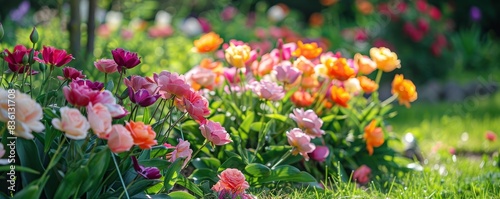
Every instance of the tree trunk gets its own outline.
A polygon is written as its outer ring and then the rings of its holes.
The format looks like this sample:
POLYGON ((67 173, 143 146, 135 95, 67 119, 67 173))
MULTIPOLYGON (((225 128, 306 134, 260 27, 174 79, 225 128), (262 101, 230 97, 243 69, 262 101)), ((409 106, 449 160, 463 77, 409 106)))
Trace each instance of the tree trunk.
POLYGON ((80 57, 80 52, 79 52, 81 45, 80 41, 81 37, 81 31, 80 27, 81 23, 80 14, 79 3, 80 5, 80 0, 70 0, 70 19, 69 23, 70 43, 70 50, 74 57, 80 57))
POLYGON ((95 39, 95 34, 96 22, 95 15, 97 4, 97 0, 89 0, 88 20, 87 23, 87 36, 86 55, 87 57, 92 56, 94 51, 95 39))

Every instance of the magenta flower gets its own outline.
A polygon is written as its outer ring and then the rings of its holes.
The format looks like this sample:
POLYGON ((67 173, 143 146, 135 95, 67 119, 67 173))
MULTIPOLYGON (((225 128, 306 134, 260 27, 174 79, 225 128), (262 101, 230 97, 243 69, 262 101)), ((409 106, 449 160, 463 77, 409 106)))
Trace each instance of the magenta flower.
POLYGON ((202 124, 199 128, 201 132, 202 135, 210 142, 214 145, 223 145, 227 144, 231 142, 230 136, 227 132, 224 127, 222 127, 220 123, 208 120, 205 124, 202 124))
POLYGON ((180 76, 176 73, 171 73, 167 71, 163 71, 159 74, 154 74, 154 80, 158 85, 160 88, 159 87, 159 91, 162 96, 162 97, 167 99, 171 97, 171 95, 175 95, 177 97, 183 97, 189 93, 191 88, 186 82, 184 78, 184 76, 180 75, 180 76))
POLYGON ((369 175, 371 174, 371 170, 368 166, 364 165, 363 165, 354 171, 354 172, 352 177, 354 181, 355 181, 360 184, 364 184, 370 181, 369 175))
POLYGON ((134 92, 132 88, 130 87, 128 87, 129 97, 131 101, 132 102, 141 106, 142 107, 146 107, 151 105, 155 103, 160 96, 161 95, 154 95, 150 93, 145 89, 139 89, 139 90, 134 92))
POLYGON ((308 153, 309 153, 313 152, 316 148, 316 146, 312 143, 311 142, 311 137, 305 134, 302 130, 298 128, 295 128, 291 130, 286 132, 287 139, 289 144, 293 147, 292 151, 292 155, 296 155, 300 153, 305 159, 307 162, 309 159, 308 153))
POLYGON ((179 143, 174 147, 171 145, 167 143, 164 144, 165 147, 170 148, 174 148, 174 152, 173 150, 172 152, 167 154, 166 158, 167 158, 169 162, 173 162, 179 158, 185 158, 183 165, 184 168, 188 162, 191 158, 193 151, 194 150, 190 149, 190 143, 181 139, 179 139, 179 143))
POLYGON ((39 59, 37 58, 40 62, 48 65, 52 65, 58 67, 64 66, 65 65, 75 58, 70 54, 69 54, 64 50, 60 49, 56 49, 55 47, 48 46, 44 46, 41 52, 42 56, 43 59, 39 59))
POLYGON ((158 87, 156 83, 152 79, 139 76, 136 75, 132 75, 130 78, 126 78, 124 79, 124 83, 127 87, 132 88, 134 92, 139 91, 137 90, 143 89, 147 90, 150 94, 156 94, 158 93, 157 90, 158 87))
POLYGON ((236 67, 232 67, 230 68, 224 68, 224 70, 223 74, 226 80, 231 84, 239 83, 241 78, 237 75, 237 69, 236 67))
POLYGON ((328 156, 330 152, 328 147, 326 146, 316 146, 316 148, 313 152, 309 154, 313 160, 320 162, 324 162, 325 160, 328 156))
POLYGON ((208 107, 208 102, 206 98, 200 95, 200 94, 201 93, 190 90, 190 91, 187 95, 182 98, 182 105, 183 103, 185 109, 193 119, 200 123, 205 123, 206 119, 205 117, 209 115, 210 111, 208 107))
POLYGON ((158 179, 162 176, 159 169, 156 167, 145 167, 141 165, 140 166, 137 159, 135 156, 131 156, 132 160, 134 169, 137 173, 146 179, 158 179))
POLYGON ((273 82, 266 80, 262 80, 259 82, 255 81, 251 82, 249 86, 252 91, 256 94, 262 99, 270 100, 272 101, 276 101, 281 100, 284 96, 285 94, 282 86, 277 85, 275 82, 273 82))
POLYGON ((232 6, 228 6, 224 8, 220 14, 221 17, 223 21, 228 21, 234 18, 234 17, 237 13, 238 12, 237 8, 236 8, 232 6))
POLYGON ((81 73, 83 72, 71 67, 65 67, 62 69, 63 73, 63 77, 59 76, 58 75, 58 79, 63 80, 75 80, 87 77, 81 73))
MULTIPOLYGON (((29 69, 29 63, 27 63, 27 58, 29 58, 29 56, 31 49, 27 49, 25 46, 21 45, 16 45, 14 48, 12 53, 7 49, 3 51, 7 54, 4 58, 4 59, 8 64, 9 69, 13 72, 22 73, 20 74, 27 72, 29 69), (23 58, 26 59, 24 62, 23 58)), ((34 51, 34 57, 38 56, 38 51, 34 51)), ((36 57, 35 60, 37 60, 36 57)))
POLYGON ((121 72, 123 68, 124 69, 129 69, 133 68, 139 64, 142 63, 137 55, 137 53, 133 53, 129 51, 125 50, 121 48, 117 48, 117 49, 111 51, 112 55, 114 60, 118 66, 118 71, 121 72))
POLYGON ((293 52, 296 50, 297 46, 295 42, 290 42, 292 43, 287 43, 282 45, 281 48, 281 52, 279 48, 281 46, 278 46, 278 49, 273 49, 270 54, 278 58, 281 56, 281 60, 289 60, 291 57, 293 52))
POLYGON ((299 69, 292 66, 290 62, 287 61, 275 67, 274 69, 276 73, 276 77, 278 81, 283 82, 289 84, 294 83, 302 73, 299 69))
POLYGON ((112 73, 116 72, 118 70, 118 66, 116 62, 112 59, 102 59, 94 62, 94 66, 101 72, 109 74, 112 73))
POLYGON ((98 98, 101 93, 100 89, 95 89, 100 87, 99 86, 94 84, 94 83, 89 80, 75 80, 77 81, 72 81, 69 85, 64 87, 63 90, 64 95, 67 101, 71 104, 78 107, 85 107, 90 103, 88 102, 93 102, 93 104, 97 104, 96 99, 99 99, 98 98))
POLYGON ((305 111, 301 108, 299 109, 297 108, 292 111, 294 112, 289 115, 295 122, 296 122, 299 128, 303 129, 306 134, 312 138, 319 137, 320 137, 325 133, 321 128, 323 122, 316 114, 313 110, 309 110, 305 111))

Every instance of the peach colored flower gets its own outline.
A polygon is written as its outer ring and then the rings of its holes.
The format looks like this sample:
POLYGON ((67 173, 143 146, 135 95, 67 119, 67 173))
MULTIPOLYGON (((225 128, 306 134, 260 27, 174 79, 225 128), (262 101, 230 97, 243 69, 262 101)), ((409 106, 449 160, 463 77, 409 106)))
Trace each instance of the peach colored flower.
POLYGON ((130 132, 122 125, 118 124, 116 124, 112 126, 112 130, 109 134, 108 142, 108 146, 111 150, 112 152, 117 153, 123 152, 125 151, 129 151, 132 146, 133 146, 134 142, 130 132))
POLYGON ((416 87, 411 80, 404 79, 404 76, 401 74, 397 74, 394 78, 393 82, 392 83, 392 94, 397 94, 398 96, 399 103, 404 105, 409 108, 410 106, 410 102, 414 101, 418 98, 418 94, 416 90, 416 87))
POLYGON ((297 68, 302 72, 304 76, 308 77, 315 73, 315 64, 309 60, 305 57, 304 56, 299 56, 293 63, 293 65, 296 69, 297 68))
POLYGON ((223 171, 219 176, 220 180, 212 187, 212 190, 219 192, 228 191, 231 195, 234 194, 244 194, 246 189, 250 187, 245 177, 242 172, 237 169, 229 168, 223 171))
POLYGON ((356 76, 356 72, 357 72, 354 67, 354 64, 348 62, 352 62, 352 60, 348 60, 345 58, 331 58, 326 60, 324 65, 327 69, 327 74, 330 78, 339 80, 340 81, 344 81, 348 79, 356 76))
POLYGON ((312 138, 319 137, 320 137, 325 133, 321 128, 323 122, 316 114, 313 110, 306 110, 297 108, 293 110, 293 113, 290 113, 289 117, 295 121, 300 129, 303 129, 306 134, 312 138))
POLYGON ((297 44, 297 48, 292 54, 293 56, 298 57, 303 56, 308 59, 312 59, 316 58, 321 54, 322 50, 322 48, 318 47, 318 44, 314 42, 305 44, 301 41, 298 41, 297 44))
POLYGON ((358 78, 360 85, 364 92, 368 94, 373 92, 377 90, 378 88, 378 84, 374 81, 365 76, 359 76, 358 78))
POLYGON ((368 166, 364 165, 363 165, 354 171, 354 172, 352 177, 354 181, 355 181, 360 184, 365 184, 370 181, 369 175, 371 174, 371 170, 368 166))
POLYGON ((30 96, 20 92, 19 90, 15 90, 11 89, 7 90, 0 88, 0 121, 3 122, 8 123, 15 120, 14 136, 21 137, 27 139, 34 139, 32 132, 42 132, 45 128, 44 124, 39 121, 43 118, 43 112, 41 106, 34 100, 30 96), (15 110, 11 109, 13 104, 13 103, 8 101, 15 101, 15 110), (11 121, 10 117, 14 116, 13 111, 15 111, 15 119, 11 121))
POLYGON ((196 90, 200 90, 202 88, 206 88, 210 90, 211 90, 216 86, 217 86, 216 82, 218 75, 211 70, 206 68, 200 67, 194 67, 187 73, 186 74, 187 81, 190 82, 192 88, 196 90))
POLYGON ((304 157, 307 162, 309 159, 308 153, 310 153, 314 151, 316 147, 312 142, 311 144, 311 137, 304 133, 301 129, 297 128, 295 128, 291 130, 286 132, 287 139, 289 144, 293 147, 292 154, 295 155, 299 154, 299 153, 304 157))
POLYGON ((373 147, 378 147, 382 145, 384 142, 384 135, 381 127, 376 127, 376 120, 372 120, 369 125, 365 127, 364 132, 364 138, 366 142, 366 147, 368 151, 369 155, 372 155, 374 151, 373 147))
POLYGON ((200 129, 202 135, 210 142, 215 145, 223 145, 227 144, 231 142, 230 136, 225 129, 219 122, 214 122, 209 120, 204 124, 200 125, 199 129, 200 129))
POLYGON ((60 110, 61 115, 61 119, 55 117, 52 121, 52 125, 57 129, 65 133, 66 137, 76 140, 85 139, 90 128, 90 125, 86 118, 82 115, 78 109, 66 107, 62 107, 60 110))
POLYGON ((316 75, 312 75, 310 76, 303 76, 301 79, 301 84, 300 86, 304 89, 313 89, 318 87, 319 85, 318 77, 316 75))
POLYGON ((359 72, 365 75, 369 75, 370 74, 377 68, 377 64, 373 61, 367 56, 362 55, 358 53, 356 53, 354 57, 354 62, 355 66, 359 69, 359 72))
POLYGON ((279 61, 278 57, 271 56, 271 54, 265 54, 261 57, 260 61, 254 61, 251 66, 252 70, 254 75, 261 76, 263 76, 270 73, 273 69, 278 63, 279 61))
POLYGON ((303 90, 297 90, 299 91, 295 91, 290 98, 293 104, 298 107, 306 107, 311 106, 314 102, 315 98, 308 92, 303 90))
POLYGON ((102 59, 94 62, 94 66, 101 72, 110 74, 115 72, 118 70, 118 66, 116 62, 112 59, 102 59))
POLYGON ((209 32, 209 33, 202 35, 199 39, 194 41, 194 45, 196 49, 197 52, 201 53, 205 53, 214 51, 218 49, 219 47, 223 42, 223 40, 219 35, 214 32, 209 32))
POLYGON ((397 56, 397 54, 393 52, 392 53, 390 49, 383 47, 379 47, 381 48, 372 47, 374 48, 371 48, 369 53, 371 58, 376 64, 378 69, 382 70, 385 72, 390 72, 397 68, 401 68, 400 61, 397 56))
POLYGON ((91 102, 87 107, 87 117, 91 127, 93 131, 99 138, 103 139, 107 139, 112 129, 112 117, 107 107, 104 105, 100 103, 94 104, 93 106, 91 102))
POLYGON ((348 101, 349 101, 351 97, 348 92, 346 92, 344 88, 335 86, 332 86, 330 90, 331 94, 331 99, 337 104, 343 107, 348 107, 348 101))
POLYGON ((185 141, 181 139, 179 139, 179 143, 174 147, 172 145, 165 143, 164 146, 168 148, 175 148, 172 152, 167 154, 166 158, 167 158, 169 162, 173 162, 179 158, 185 158, 183 165, 184 168, 188 162, 191 158, 193 151, 194 150, 190 149, 190 145, 189 141, 185 141))
POLYGON ((130 132, 133 139, 135 145, 137 145, 142 149, 149 149, 153 146, 157 144, 157 141, 155 140, 156 134, 150 125, 146 125, 142 122, 138 122, 130 121, 131 122, 126 122, 126 126, 125 124, 126 129, 130 132))
POLYGON ((237 68, 240 68, 245 67, 245 62, 246 62, 250 59, 251 49, 248 45, 244 45, 246 44, 236 46, 235 44, 231 43, 230 42, 230 46, 225 50, 225 58, 228 63, 237 68))

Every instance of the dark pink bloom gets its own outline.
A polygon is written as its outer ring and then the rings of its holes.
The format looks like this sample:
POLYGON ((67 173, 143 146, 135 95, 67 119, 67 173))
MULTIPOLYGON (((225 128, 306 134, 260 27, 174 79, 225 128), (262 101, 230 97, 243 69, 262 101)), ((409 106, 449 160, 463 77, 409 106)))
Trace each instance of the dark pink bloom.
POLYGON ((237 69, 236 67, 233 67, 229 68, 225 68, 223 74, 225 78, 228 82, 232 84, 237 83, 239 83, 241 78, 237 75, 237 69))
POLYGON ((158 86, 157 85, 154 81, 153 79, 147 78, 141 76, 135 75, 133 75, 129 78, 125 78, 124 80, 124 84, 135 92, 141 89, 145 89, 146 90, 151 94, 156 94, 158 86))
POLYGON ((360 184, 365 184, 370 181, 369 175, 371 174, 371 170, 368 166, 364 165, 362 165, 362 166, 355 170, 352 177, 354 181, 355 181, 360 184))
POLYGON ((496 141, 497 137, 495 133, 492 131, 486 131, 485 136, 486 139, 492 142, 496 141))
POLYGON ((133 90, 130 86, 128 90, 129 94, 129 97, 131 101, 132 102, 139 105, 143 107, 146 107, 151 105, 155 103, 160 96, 161 95, 154 95, 150 93, 145 89, 140 89, 137 91, 133 91, 133 90))
POLYGON ((134 169, 138 174, 147 179, 157 179, 161 178, 161 175, 160 170, 156 167, 145 167, 141 165, 140 166, 137 159, 135 156, 131 156, 134 169))
POLYGON ((201 93, 190 90, 187 95, 186 94, 182 100, 185 109, 193 119, 200 123, 205 123, 206 119, 205 117, 209 115, 210 111, 208 107, 208 102, 206 98, 200 95, 200 94, 201 93))
POLYGON ((58 79, 63 80, 75 80, 87 77, 81 73, 83 72, 71 67, 65 67, 62 69, 63 73, 63 77, 59 76, 58 79))
MULTIPOLYGON (((27 58, 29 58, 29 55, 31 51, 31 49, 27 49, 25 46, 21 45, 16 45, 14 48, 12 53, 7 49, 3 51, 7 54, 5 55, 4 59, 8 64, 9 69, 14 72, 20 73, 24 73, 28 71, 29 69, 29 64, 27 58), (24 57, 25 61, 22 61, 24 57)), ((38 54, 37 50, 34 53, 35 60, 39 60, 35 58, 38 54)))
POLYGON ((39 62, 49 65, 54 65, 52 66, 60 67, 65 65, 75 58, 72 55, 61 49, 56 49, 55 47, 49 46, 44 46, 41 52, 42 56, 43 59, 39 59, 39 62))
POLYGON ((128 69, 133 68, 139 64, 141 62, 138 56, 137 57, 137 53, 133 53, 129 51, 125 50, 121 48, 117 48, 117 49, 111 51, 114 60, 117 64, 118 66, 118 70, 120 73, 122 69, 128 69))
POLYGON ((234 17, 237 13, 238 12, 237 8, 236 8, 232 6, 228 6, 223 9, 223 10, 220 14, 221 17, 223 21, 228 21, 234 18, 234 17))
POLYGON ((231 142, 230 136, 227 132, 224 127, 222 127, 220 123, 207 120, 208 121, 204 124, 200 125, 199 129, 200 129, 202 135, 210 142, 214 145, 223 145, 227 144, 231 142))
POLYGON ((417 25, 419 29, 425 33, 427 33, 429 30, 429 26, 430 28, 428 21, 423 18, 419 18, 417 21, 417 25))
POLYGON ((315 150, 310 154, 310 157, 314 160, 320 162, 324 162, 325 160, 328 156, 330 152, 328 147, 326 146, 316 146, 315 150))
POLYGON ((416 3, 416 7, 419 12, 425 13, 427 11, 428 5, 426 1, 424 0, 417 0, 416 3))
POLYGON ((93 104, 97 104, 98 100, 97 100, 100 96, 101 92, 102 91, 95 89, 99 87, 89 80, 75 80, 77 81, 72 81, 69 85, 64 87, 63 90, 64 95, 67 101, 71 104, 78 107, 82 107, 88 106, 89 102, 93 102, 93 104))
POLYGON ((434 20, 440 20, 441 18, 441 11, 437 8, 435 6, 431 6, 429 10, 429 16, 434 20))

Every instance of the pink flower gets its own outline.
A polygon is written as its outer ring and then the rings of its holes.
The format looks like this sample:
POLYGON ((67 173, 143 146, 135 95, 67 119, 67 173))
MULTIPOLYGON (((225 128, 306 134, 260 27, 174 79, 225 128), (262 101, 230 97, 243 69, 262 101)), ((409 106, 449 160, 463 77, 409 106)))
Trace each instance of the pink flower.
POLYGON ((112 59, 102 59, 94 62, 94 66, 101 72, 109 74, 112 73, 116 72, 118 70, 118 66, 116 62, 112 59))
POLYGON ((279 58, 281 54, 281 60, 289 60, 291 57, 293 52, 296 50, 297 46, 295 42, 290 42, 292 43, 287 43, 282 45, 281 50, 281 52, 278 45, 278 49, 274 49, 271 51, 271 55, 275 56, 275 57, 279 58))
POLYGON ((192 118, 200 123, 204 123, 207 119, 205 117, 209 115, 210 111, 208 107, 208 102, 206 98, 202 96, 201 96, 199 92, 191 91, 182 99, 182 102, 185 109, 189 114, 192 118))
POLYGON ((456 153, 456 149, 452 147, 449 149, 449 153, 452 155, 455 155, 456 153))
POLYGON ((195 67, 192 69, 186 74, 187 80, 204 88, 212 89, 213 88, 217 85, 216 82, 217 74, 213 71, 209 69, 201 67, 195 67))
POLYGON ((122 106, 116 103, 116 99, 110 91, 106 90, 104 90, 104 91, 100 93, 98 100, 95 100, 91 102, 94 104, 101 103, 107 107, 111 115, 114 119, 119 119, 129 114, 129 112, 122 106))
POLYGON ((210 142, 215 145, 223 145, 227 144, 231 142, 230 136, 222 126, 218 122, 214 122, 209 120, 204 124, 202 124, 199 128, 201 132, 202 135, 210 142))
POLYGON ((11 90, 7 91, 0 87, 0 121, 7 123, 15 122, 14 136, 23 138, 28 139, 34 139, 32 132, 42 132, 45 128, 44 124, 40 121, 43 117, 43 111, 41 106, 27 94, 22 93, 18 90, 11 90), (15 102, 15 117, 13 120, 12 118, 12 100, 16 101, 15 102))
POLYGON ((72 81, 69 85, 64 87, 63 90, 64 95, 67 101, 71 104, 78 107, 80 106, 87 106, 90 102, 97 103, 96 101, 100 96, 101 92, 100 90, 100 86, 96 86, 93 82, 84 80, 78 80, 76 81, 72 81))
POLYGON ((371 173, 371 169, 367 166, 366 165, 362 165, 362 166, 355 170, 352 177, 357 183, 362 184, 366 184, 370 180, 369 176, 371 173))
POLYGON ((127 87, 131 87, 134 92, 137 91, 139 91, 141 89, 145 89, 151 94, 156 94, 157 92, 158 86, 154 81, 154 80, 150 78, 146 78, 141 76, 136 75, 132 75, 132 76, 128 78, 124 78, 124 83, 127 87))
POLYGON ((324 162, 327 157, 328 157, 330 152, 328 147, 326 146, 316 146, 316 149, 310 154, 312 159, 319 162, 324 162))
POLYGON ((111 150, 112 152, 117 153, 123 152, 125 151, 129 151, 130 149, 133 145, 133 139, 130 132, 122 125, 118 124, 116 124, 112 126, 112 130, 109 134, 108 142, 108 146, 111 150))
POLYGON ((276 77, 278 81, 283 82, 287 84, 291 84, 295 82, 302 73, 299 69, 296 68, 291 66, 291 63, 287 61, 288 62, 279 65, 274 68, 274 69, 276 72, 276 77))
POLYGON ((232 194, 230 195, 237 194, 244 194, 246 189, 250 187, 244 176, 242 172, 237 169, 229 168, 223 171, 219 176, 220 180, 212 187, 212 190, 219 192, 219 194, 224 191, 226 191, 226 194, 232 194))
POLYGON ((57 129, 65 133, 66 137, 71 139, 78 140, 85 139, 90 128, 90 125, 86 118, 82 115, 78 109, 66 107, 62 107, 60 110, 61 115, 61 119, 55 117, 52 121, 52 125, 57 129))
POLYGON ((223 74, 226 80, 231 84, 239 83, 241 80, 237 73, 238 69, 239 68, 233 67, 229 68, 225 68, 223 74))
POLYGON ((121 72, 121 70, 125 69, 129 69, 133 68, 139 64, 142 63, 137 55, 137 53, 133 53, 129 51, 125 50, 121 48, 117 48, 117 49, 111 51, 114 60, 118 66, 118 71, 121 72))
POLYGON ((261 57, 260 61, 254 61, 251 66, 252 68, 253 74, 260 76, 263 76, 270 73, 278 62, 279 61, 277 57, 274 57, 269 54, 265 54, 261 57))
POLYGON ((431 6, 428 12, 429 16, 434 20, 440 20, 441 18, 441 13, 439 9, 434 6, 431 6))
POLYGON ((299 153, 304 157, 307 162, 309 159, 308 153, 309 153, 313 152, 316 148, 316 146, 312 143, 311 142, 311 137, 305 134, 302 130, 298 128, 295 128, 291 130, 286 132, 288 143, 293 147, 292 154, 295 155, 299 154, 299 153))
POLYGON ((91 102, 87 107, 87 117, 91 127, 93 131, 99 138, 104 139, 108 139, 110 133, 112 129, 112 118, 111 114, 106 106, 101 103, 98 103, 94 105, 93 106, 91 102))
POLYGON ((220 14, 221 17, 223 21, 228 21, 234 18, 234 17, 237 13, 238 12, 237 8, 236 8, 232 6, 228 6, 224 8, 220 14))
POLYGON ((277 101, 281 100, 284 96, 284 92, 283 87, 278 85, 277 83, 266 80, 262 80, 259 82, 255 81, 250 83, 250 89, 262 99, 270 100, 273 101, 277 101))
POLYGON ((137 173, 146 179, 158 179, 162 177, 162 176, 159 169, 156 167, 145 167, 139 164, 139 163, 136 157, 134 156, 131 157, 134 169, 137 173))
POLYGON ((152 26, 148 31, 148 35, 153 38, 164 38, 169 36, 173 34, 174 30, 171 26, 157 25, 156 26, 152 26))
POLYGON ((58 67, 64 66, 65 65, 75 58, 70 54, 68 54, 65 50, 57 49, 53 47, 49 46, 44 46, 42 50, 41 51, 42 57, 43 59, 38 61, 40 62, 48 65, 52 65, 58 67))
POLYGON ((492 142, 496 141, 497 137, 495 133, 492 131, 486 131, 485 136, 486 139, 492 142))
POLYGON ((305 111, 301 108, 299 109, 297 108, 292 111, 294 112, 289 115, 289 116, 297 123, 298 127, 304 130, 306 134, 312 138, 319 137, 320 137, 325 133, 321 128, 323 122, 316 114, 313 110, 309 110, 305 111))
MULTIPOLYGON (((25 46, 21 45, 16 45, 14 48, 12 53, 8 50, 7 49, 3 52, 7 54, 4 58, 4 59, 8 64, 9 69, 14 72, 20 73, 24 73, 28 71, 29 69, 29 65, 27 62, 23 61, 23 58, 28 58, 31 51, 31 49, 27 49, 25 46)), ((38 51, 34 51, 34 57, 38 56, 38 51)), ((39 59, 35 58, 35 60, 39 61, 39 59)))
POLYGON ((183 97, 189 93, 191 87, 186 82, 183 76, 181 74, 180 76, 176 73, 171 73, 167 71, 163 71, 159 74, 154 74, 154 81, 158 84, 159 88, 159 93, 165 98, 170 98, 171 94, 176 96, 177 97, 183 97))
POLYGON ((58 79, 63 80, 75 80, 79 79, 87 77, 81 73, 83 72, 71 67, 65 67, 62 69, 63 73, 63 77, 59 76, 58 75, 58 79))
POLYGON ((173 162, 179 158, 185 158, 183 166, 184 168, 188 162, 191 158, 193 151, 194 150, 190 149, 190 143, 181 139, 179 139, 179 143, 174 147, 169 144, 165 143, 164 146, 168 148, 176 148, 172 152, 167 154, 166 158, 167 158, 169 162, 173 162))

